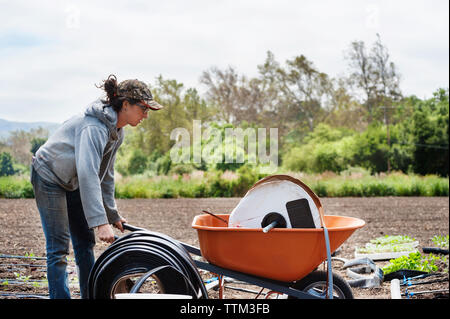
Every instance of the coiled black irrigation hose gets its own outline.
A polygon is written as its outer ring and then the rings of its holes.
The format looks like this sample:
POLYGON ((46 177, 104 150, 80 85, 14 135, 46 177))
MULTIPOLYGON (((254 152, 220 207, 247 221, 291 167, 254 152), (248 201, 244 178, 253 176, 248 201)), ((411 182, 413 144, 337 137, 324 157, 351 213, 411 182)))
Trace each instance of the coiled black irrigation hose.
POLYGON ((141 287, 149 277, 155 278, 160 293, 188 295, 195 299, 207 299, 208 295, 202 279, 192 258, 187 251, 179 242, 168 236, 157 232, 147 230, 124 224, 124 228, 132 231, 132 232, 116 239, 97 259, 91 271, 88 283, 88 299, 113 299, 116 293, 137 293, 141 287), (130 279, 140 277, 135 283, 130 279))

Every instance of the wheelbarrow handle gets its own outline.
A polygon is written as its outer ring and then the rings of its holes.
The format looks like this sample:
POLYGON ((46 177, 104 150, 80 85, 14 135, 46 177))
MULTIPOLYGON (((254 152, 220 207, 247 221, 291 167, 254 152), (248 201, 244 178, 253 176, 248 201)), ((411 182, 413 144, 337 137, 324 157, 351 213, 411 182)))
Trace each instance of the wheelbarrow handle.
MULTIPOLYGON (((198 248, 182 242, 179 243, 189 252, 199 256, 203 256, 201 254, 201 250, 198 248)), ((122 223, 122 225, 123 229, 131 231, 135 231, 144 230, 146 229, 142 228, 128 224, 129 223, 122 223)), ((117 239, 120 237, 116 236, 115 235, 115 239, 117 239)))
MULTIPOLYGON (((143 230, 143 228, 140 228, 126 223, 122 223, 122 228, 125 230, 134 231, 143 230)), ((119 236, 115 235, 114 237, 114 241, 115 241, 120 238, 119 237, 119 236)))
POLYGON ((135 231, 143 230, 143 228, 138 227, 131 225, 127 223, 122 223, 122 226, 124 230, 135 231))

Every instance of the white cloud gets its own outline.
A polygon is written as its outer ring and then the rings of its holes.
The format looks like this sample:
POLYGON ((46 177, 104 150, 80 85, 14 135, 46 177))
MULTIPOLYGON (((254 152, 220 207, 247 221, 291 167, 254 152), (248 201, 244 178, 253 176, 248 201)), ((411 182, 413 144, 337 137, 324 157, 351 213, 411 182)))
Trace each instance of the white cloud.
POLYGON ((198 79, 202 72, 212 66, 224 68, 231 64, 241 73, 251 76, 256 74, 258 64, 263 62, 269 49, 280 63, 302 53, 322 71, 334 76, 347 71, 343 55, 352 40, 363 40, 370 46, 379 32, 402 76, 402 88, 405 93, 428 97, 437 87, 448 87, 448 0, 421 1, 363 1, 352 0, 290 1, 286 0, 270 1, 221 1, 217 0, 179 1, 18 1, 2 3, 0 37, 0 118, 27 121, 61 121, 84 108, 86 104, 100 95, 101 91, 93 86, 114 72, 119 79, 138 78, 152 83, 158 75, 175 79, 189 87, 201 88, 198 79))

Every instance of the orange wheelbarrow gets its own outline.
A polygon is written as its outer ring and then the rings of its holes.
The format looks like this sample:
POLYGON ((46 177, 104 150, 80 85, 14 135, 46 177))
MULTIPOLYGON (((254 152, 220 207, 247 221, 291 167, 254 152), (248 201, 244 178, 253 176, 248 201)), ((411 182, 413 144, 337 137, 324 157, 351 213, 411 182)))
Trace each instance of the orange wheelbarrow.
MULTIPOLYGON (((210 271, 217 274, 221 274, 265 287, 292 297, 303 298, 323 297, 352 298, 351 289, 345 281, 334 273, 330 278, 331 268, 329 263, 327 272, 319 271, 313 272, 317 267, 326 260, 330 261, 331 255, 355 230, 364 226, 365 222, 356 218, 340 216, 323 216, 323 221, 326 227, 319 229, 297 229, 275 228, 266 233, 259 229, 229 228, 220 220, 210 215, 196 215, 191 226, 197 230, 200 244, 200 254, 196 251, 192 251, 204 257, 209 263, 204 263, 196 261, 197 267, 210 271), (326 242, 328 236, 329 246, 326 242), (327 255, 327 245, 329 250, 327 255)), ((228 220, 229 215, 221 213, 218 217, 228 220)))
MULTIPOLYGON (((273 281, 282 286, 295 287, 297 291, 285 291, 290 297, 293 292, 296 297, 329 297, 348 298, 352 296, 350 287, 342 278, 332 273, 331 266, 331 254, 356 230, 366 225, 363 220, 351 217, 324 215, 322 206, 319 199, 310 188, 298 180, 286 175, 268 176, 260 181, 253 187, 275 180, 287 180, 301 186, 313 200, 318 210, 322 228, 274 228, 269 231, 259 228, 240 228, 228 227, 229 214, 208 214, 195 216, 192 226, 198 233, 201 254, 210 264, 221 268, 218 273, 233 270, 233 275, 240 274, 245 274, 260 278, 264 278, 260 284, 264 284, 264 279, 273 281), (328 272, 312 272, 326 260, 328 265, 328 272), (307 291, 305 295, 298 294, 298 290, 307 291)), ((204 263, 196 266, 207 267, 204 263)), ((246 278, 251 280, 255 278, 246 278)))

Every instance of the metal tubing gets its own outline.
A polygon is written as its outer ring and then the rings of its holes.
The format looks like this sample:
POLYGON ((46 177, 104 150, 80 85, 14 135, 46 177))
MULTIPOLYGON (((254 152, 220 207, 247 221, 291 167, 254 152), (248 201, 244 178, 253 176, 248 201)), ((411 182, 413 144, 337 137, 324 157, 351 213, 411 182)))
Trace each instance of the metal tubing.
POLYGON ((45 260, 48 258, 44 257, 37 257, 27 256, 13 255, 9 255, 1 254, 0 257, 1 258, 21 259, 32 259, 41 260, 45 260))
POLYGON ((268 225, 267 226, 263 228, 263 232, 266 233, 268 232, 275 227, 278 223, 278 221, 274 221, 268 225))
POLYGON ((333 277, 331 263, 331 253, 329 239, 328 231, 326 227, 323 227, 324 231, 326 248, 327 257, 327 261, 328 281, 328 293, 329 299, 333 299, 333 277))
POLYGON ((320 299, 319 297, 311 295, 305 292, 296 289, 289 286, 290 283, 277 281, 246 274, 224 268, 205 262, 194 260, 194 261, 198 268, 202 269, 218 274, 222 274, 228 277, 234 278, 245 282, 269 289, 275 291, 299 298, 304 299, 320 299))

